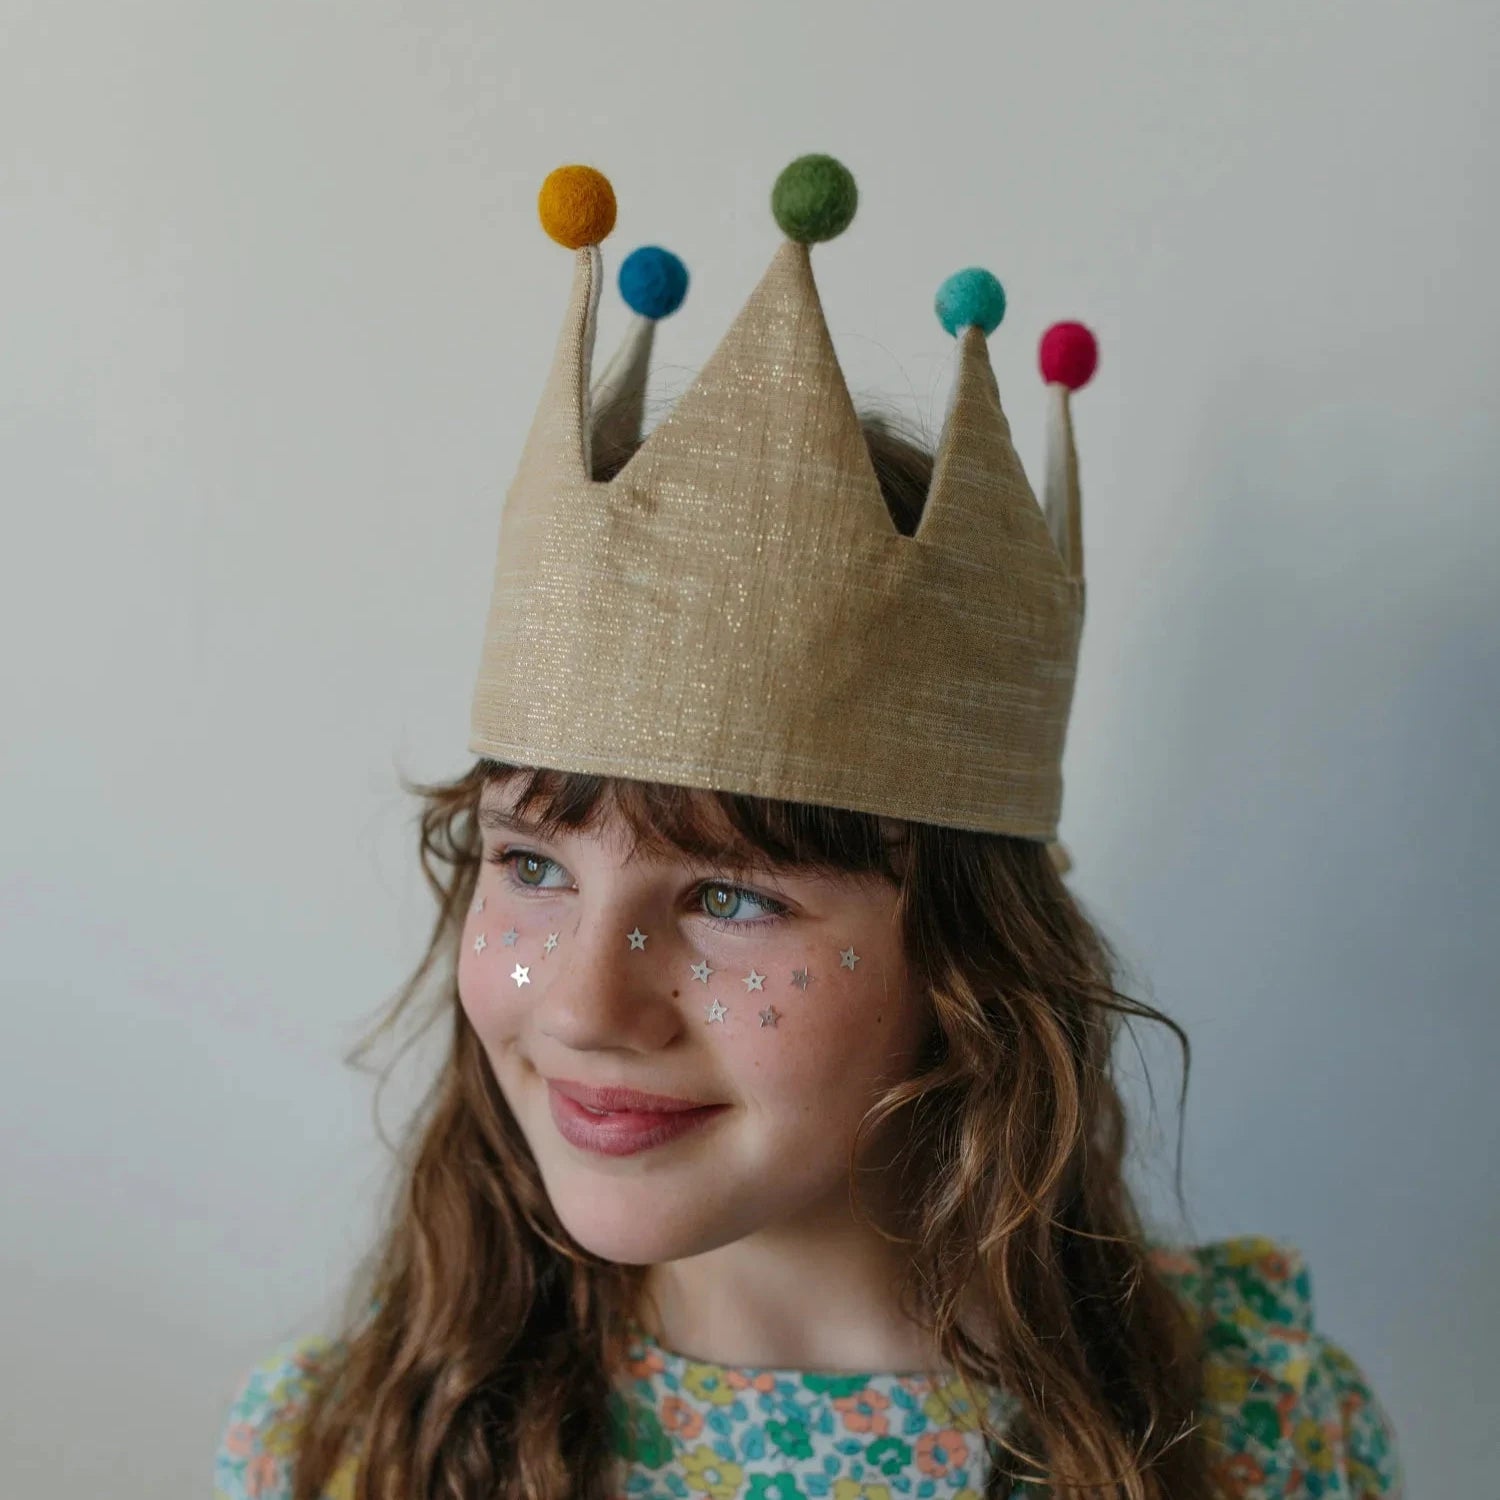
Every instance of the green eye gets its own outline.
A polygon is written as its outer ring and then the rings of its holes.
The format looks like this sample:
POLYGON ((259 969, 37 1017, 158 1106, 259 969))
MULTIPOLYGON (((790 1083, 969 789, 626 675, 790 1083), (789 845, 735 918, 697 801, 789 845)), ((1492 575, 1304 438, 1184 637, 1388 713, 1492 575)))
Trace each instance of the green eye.
MULTIPOLYGON (((729 930, 740 931, 769 924, 784 916, 788 909, 784 903, 741 887, 720 882, 701 885, 697 890, 703 916, 729 930), (751 917, 749 913, 758 910, 765 915, 751 917)), ((502 847, 487 855, 485 859, 504 870, 506 880, 513 886, 554 893, 563 887, 545 885, 546 877, 554 870, 566 874, 553 860, 524 849, 502 847)))
POLYGON ((741 898, 741 893, 732 887, 719 885, 705 887, 703 892, 707 911, 709 915, 722 918, 732 915, 741 898))
POLYGON ((507 849, 501 848, 488 855, 487 859, 504 870, 508 879, 515 884, 537 889, 548 889, 541 884, 548 870, 554 867, 551 860, 522 849, 507 849))

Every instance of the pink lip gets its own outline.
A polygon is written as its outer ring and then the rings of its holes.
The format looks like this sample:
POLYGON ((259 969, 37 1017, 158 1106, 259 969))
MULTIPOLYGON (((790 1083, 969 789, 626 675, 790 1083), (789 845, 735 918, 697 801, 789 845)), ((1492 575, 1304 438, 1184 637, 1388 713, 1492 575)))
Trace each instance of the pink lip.
POLYGON ((700 1105, 624 1089, 593 1089, 577 1084, 549 1080, 548 1093, 551 1113, 559 1133, 573 1146, 607 1156, 626 1156, 659 1146, 690 1133, 722 1113, 727 1105, 700 1105), (653 1108, 641 1108, 641 1101, 653 1102, 653 1108), (609 1111, 603 1114, 591 1113, 591 1109, 609 1111))
POLYGON ((550 1086, 566 1097, 594 1110, 651 1112, 660 1114, 692 1110, 708 1107, 699 1101, 652 1094, 624 1087, 586 1085, 563 1079, 548 1079, 550 1086))

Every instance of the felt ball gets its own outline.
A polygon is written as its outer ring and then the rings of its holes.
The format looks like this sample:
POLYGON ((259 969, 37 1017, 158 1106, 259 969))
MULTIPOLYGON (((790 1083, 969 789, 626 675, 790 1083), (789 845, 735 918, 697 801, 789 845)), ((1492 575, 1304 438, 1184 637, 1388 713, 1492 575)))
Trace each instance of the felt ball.
POLYGON ((685 296, 688 284, 688 271, 681 259, 666 249, 654 246, 641 246, 626 257, 619 270, 618 284, 623 301, 638 315, 655 320, 669 316, 679 308, 685 296))
POLYGON ((948 277, 939 288, 935 301, 935 310, 942 325, 949 334, 956 337, 963 328, 979 325, 987 336, 993 333, 1003 319, 1006 309, 1006 296, 1001 283, 990 271, 975 267, 959 271, 948 277))
POLYGON ((1098 351, 1096 339, 1087 327, 1077 322, 1060 322, 1051 326, 1042 337, 1039 347, 1039 365, 1044 378, 1049 383, 1061 383, 1070 390, 1077 390, 1089 381, 1097 369, 1098 351))
POLYGON ((610 181, 594 168, 582 165, 567 165, 554 169, 544 180, 538 199, 538 212, 544 231, 555 241, 573 250, 601 243, 613 229, 616 217, 616 201, 610 181))
POLYGON ((829 155, 813 154, 795 159, 781 172, 773 188, 771 203, 776 222, 790 240, 806 244, 830 240, 842 233, 853 219, 857 205, 857 189, 853 176, 843 164, 829 155))

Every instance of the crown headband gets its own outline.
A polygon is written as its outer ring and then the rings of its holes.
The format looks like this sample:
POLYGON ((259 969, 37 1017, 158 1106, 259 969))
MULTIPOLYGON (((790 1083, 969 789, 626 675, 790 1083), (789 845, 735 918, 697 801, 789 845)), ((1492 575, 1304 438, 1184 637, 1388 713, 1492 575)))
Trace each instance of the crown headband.
POLYGON ((798 801, 1039 840, 1054 840, 1062 795, 1061 767, 1084 610, 1080 498, 1068 396, 1094 373, 1097 346, 1081 324, 1054 324, 1040 346, 1051 403, 1045 506, 1039 505, 1013 447, 986 345, 1005 310, 1004 290, 990 272, 974 267, 947 279, 937 297, 937 315, 956 340, 957 365, 928 496, 914 535, 895 529, 832 344, 810 265, 810 246, 846 229, 858 200, 852 175, 829 156, 796 160, 778 178, 771 206, 787 238, 719 346, 671 412, 641 441, 645 386, 655 324, 679 306, 688 280, 680 260, 653 246, 636 251, 622 266, 621 288, 635 316, 617 356, 590 389, 604 240, 617 213, 610 182, 589 166, 565 166, 548 175, 538 202, 545 230, 576 253, 571 297, 547 382, 502 511, 497 561, 471 715, 470 751, 513 763, 798 801), (592 479, 594 454, 635 450, 611 481, 592 479))

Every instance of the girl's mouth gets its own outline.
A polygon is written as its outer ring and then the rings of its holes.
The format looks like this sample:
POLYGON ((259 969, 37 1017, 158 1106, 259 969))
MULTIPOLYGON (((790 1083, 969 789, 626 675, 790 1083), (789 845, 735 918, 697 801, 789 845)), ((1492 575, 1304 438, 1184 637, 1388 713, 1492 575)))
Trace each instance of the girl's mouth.
POLYGON ((548 1096, 552 1117, 560 1135, 575 1147, 605 1156, 627 1156, 674 1141, 697 1130, 726 1111, 727 1105, 712 1105, 662 1110, 630 1109, 600 1110, 579 1102, 548 1081, 548 1096))

